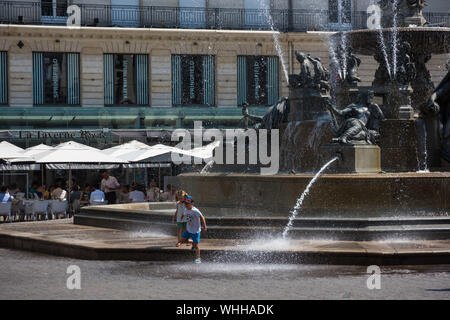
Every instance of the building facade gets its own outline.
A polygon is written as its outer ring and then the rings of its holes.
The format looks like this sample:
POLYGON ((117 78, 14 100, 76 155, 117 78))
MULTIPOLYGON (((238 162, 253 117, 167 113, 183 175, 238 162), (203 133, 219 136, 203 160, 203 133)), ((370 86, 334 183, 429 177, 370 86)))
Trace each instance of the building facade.
MULTIPOLYGON (((252 113, 261 115, 282 96, 288 96, 287 75, 299 71, 294 52, 298 50, 320 58, 327 65, 329 57, 328 36, 337 30, 366 27, 367 15, 366 10, 371 1, 331 0, 302 1, 298 0, 173 0, 165 1, 147 0, 71 1, 47 0, 43 1, 0 1, 0 123, 1 137, 32 143, 40 139, 46 142, 89 135, 93 139, 111 142, 122 138, 141 137, 145 139, 167 137, 174 128, 193 128, 195 120, 202 120, 204 127, 233 128, 242 126, 241 106, 245 101, 252 113), (66 9, 73 4, 80 8, 80 26, 68 27, 67 22, 72 13, 66 9)), ((430 2, 426 12, 439 25, 449 24, 449 6, 446 0, 430 2)), ((359 74, 363 86, 371 84, 377 65, 373 58, 363 56, 359 74)), ((428 65, 434 81, 438 82, 446 72, 445 66, 449 56, 433 56, 428 65)))

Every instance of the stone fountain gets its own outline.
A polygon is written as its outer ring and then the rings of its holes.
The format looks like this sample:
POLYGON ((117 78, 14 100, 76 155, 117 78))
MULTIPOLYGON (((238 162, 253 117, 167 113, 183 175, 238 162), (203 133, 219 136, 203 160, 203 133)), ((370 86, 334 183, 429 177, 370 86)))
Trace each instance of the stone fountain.
MULTIPOLYGON (((426 27, 420 10, 422 1, 400 1, 394 16, 382 2, 384 28, 376 30, 360 30, 332 35, 334 43, 343 43, 340 38, 345 36, 347 45, 339 48, 328 72, 319 59, 297 51, 296 57, 301 66, 300 73, 289 77, 290 94, 288 98, 283 98, 262 118, 250 115, 244 106, 243 114, 259 128, 280 130, 280 173, 275 175, 262 175, 246 172, 247 165, 242 166, 242 173, 230 173, 218 164, 214 166, 215 172, 207 174, 183 174, 172 178, 170 182, 193 196, 197 205, 207 217, 209 228, 205 236, 212 238, 246 238, 262 236, 280 236, 288 220, 288 215, 305 187, 311 188, 310 193, 303 199, 297 217, 293 219, 289 237, 296 238, 348 240, 411 239, 450 239, 450 172, 440 164, 445 163, 448 137, 439 135, 439 123, 448 129, 448 118, 450 107, 450 75, 446 77, 435 92, 425 63, 431 55, 449 52, 450 29, 426 27), (357 71, 361 61, 357 55, 371 55, 380 63, 371 88, 359 86, 357 71), (384 53, 397 56, 395 71, 385 64, 384 54, 380 52, 380 39, 388 39, 398 37, 395 48, 384 53), (426 124, 426 145, 417 128, 420 121, 426 124), (312 187, 309 183, 319 168, 325 173, 312 187), (422 162, 428 165, 432 172, 418 173, 422 162), (424 145, 428 147, 428 159, 419 159, 424 145), (335 157, 339 158, 326 169, 321 167, 335 157), (338 66, 345 60, 346 70, 338 66), (446 116, 439 122, 438 112, 446 116), (393 16, 402 18, 394 22, 393 16), (392 29, 393 23, 401 27, 392 29)), ((85 208, 75 218, 74 223, 127 229, 158 228, 174 229, 163 210, 173 210, 170 204, 143 204, 138 207, 116 208, 85 208)))

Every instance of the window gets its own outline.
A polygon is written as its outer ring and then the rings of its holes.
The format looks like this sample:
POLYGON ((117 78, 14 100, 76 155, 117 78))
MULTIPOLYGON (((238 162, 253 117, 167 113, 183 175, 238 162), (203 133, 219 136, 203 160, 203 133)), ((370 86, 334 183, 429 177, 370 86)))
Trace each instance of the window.
POLYGON ((183 28, 206 28, 206 0, 180 0, 179 3, 180 8, 179 12, 179 16, 180 26, 183 28))
POLYGON ((8 76, 7 63, 7 52, 0 52, 0 105, 4 105, 8 103, 8 85, 7 80, 8 76))
POLYGON ((172 101, 173 105, 215 105, 215 69, 214 56, 208 55, 172 55, 172 101))
POLYGON ((330 25, 335 25, 337 28, 338 26, 345 27, 351 25, 351 0, 329 0, 329 21, 330 25))
POLYGON ((104 71, 105 105, 148 105, 149 101, 148 78, 148 55, 136 54, 104 54, 104 71))
POLYGON ((68 8, 67 0, 41 0, 41 11, 42 21, 48 23, 65 23, 67 15, 67 6, 68 8))
POLYGON ((140 15, 139 0, 111 0, 111 23, 114 27, 115 25, 125 27, 138 27, 140 23, 140 15))
POLYGON ((80 86, 79 67, 79 53, 69 53, 33 52, 33 102, 35 105, 54 104, 60 104, 79 105, 80 101, 80 96, 79 91, 80 86))
POLYGON ((270 26, 270 22, 269 18, 270 14, 269 9, 270 11, 270 0, 244 0, 245 16, 245 24, 248 28, 253 29, 266 29, 270 26))
POLYGON ((238 56, 238 105, 241 105, 245 102, 250 105, 273 105, 278 101, 279 91, 279 78, 278 74, 279 70, 278 63, 278 57, 266 56, 238 56))

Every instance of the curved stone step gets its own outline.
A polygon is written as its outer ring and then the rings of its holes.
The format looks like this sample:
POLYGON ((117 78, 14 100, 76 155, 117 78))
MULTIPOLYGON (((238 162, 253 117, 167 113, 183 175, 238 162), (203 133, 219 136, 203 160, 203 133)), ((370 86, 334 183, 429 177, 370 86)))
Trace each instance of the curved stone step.
MULTIPOLYGON (((379 239, 450 239, 450 219, 441 217, 424 217, 422 218, 378 219, 323 219, 301 218, 296 220, 293 227, 289 232, 289 237, 297 239, 328 239, 361 241, 379 239)), ((246 218, 226 218, 216 219, 212 218, 207 220, 208 230, 201 237, 224 239, 234 239, 277 237, 281 236, 288 219, 246 218)), ((171 233, 175 233, 175 225, 171 223, 171 217, 167 215, 154 214, 130 213, 95 212, 90 214, 85 212, 75 215, 74 224, 130 230, 148 230, 171 233)))

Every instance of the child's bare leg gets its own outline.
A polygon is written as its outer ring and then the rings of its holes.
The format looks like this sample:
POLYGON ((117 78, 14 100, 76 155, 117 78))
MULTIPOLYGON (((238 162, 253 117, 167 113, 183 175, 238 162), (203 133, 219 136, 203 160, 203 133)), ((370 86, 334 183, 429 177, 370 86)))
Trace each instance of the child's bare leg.
POLYGON ((182 236, 181 238, 182 234, 182 229, 180 228, 178 228, 177 233, 178 238, 178 242, 181 242, 182 236))
POLYGON ((182 237, 181 236, 180 243, 187 243, 189 239, 186 239, 182 237))
POLYGON ((199 243, 193 243, 194 248, 195 246, 196 254, 196 258, 199 259, 200 259, 200 252, 199 243))

